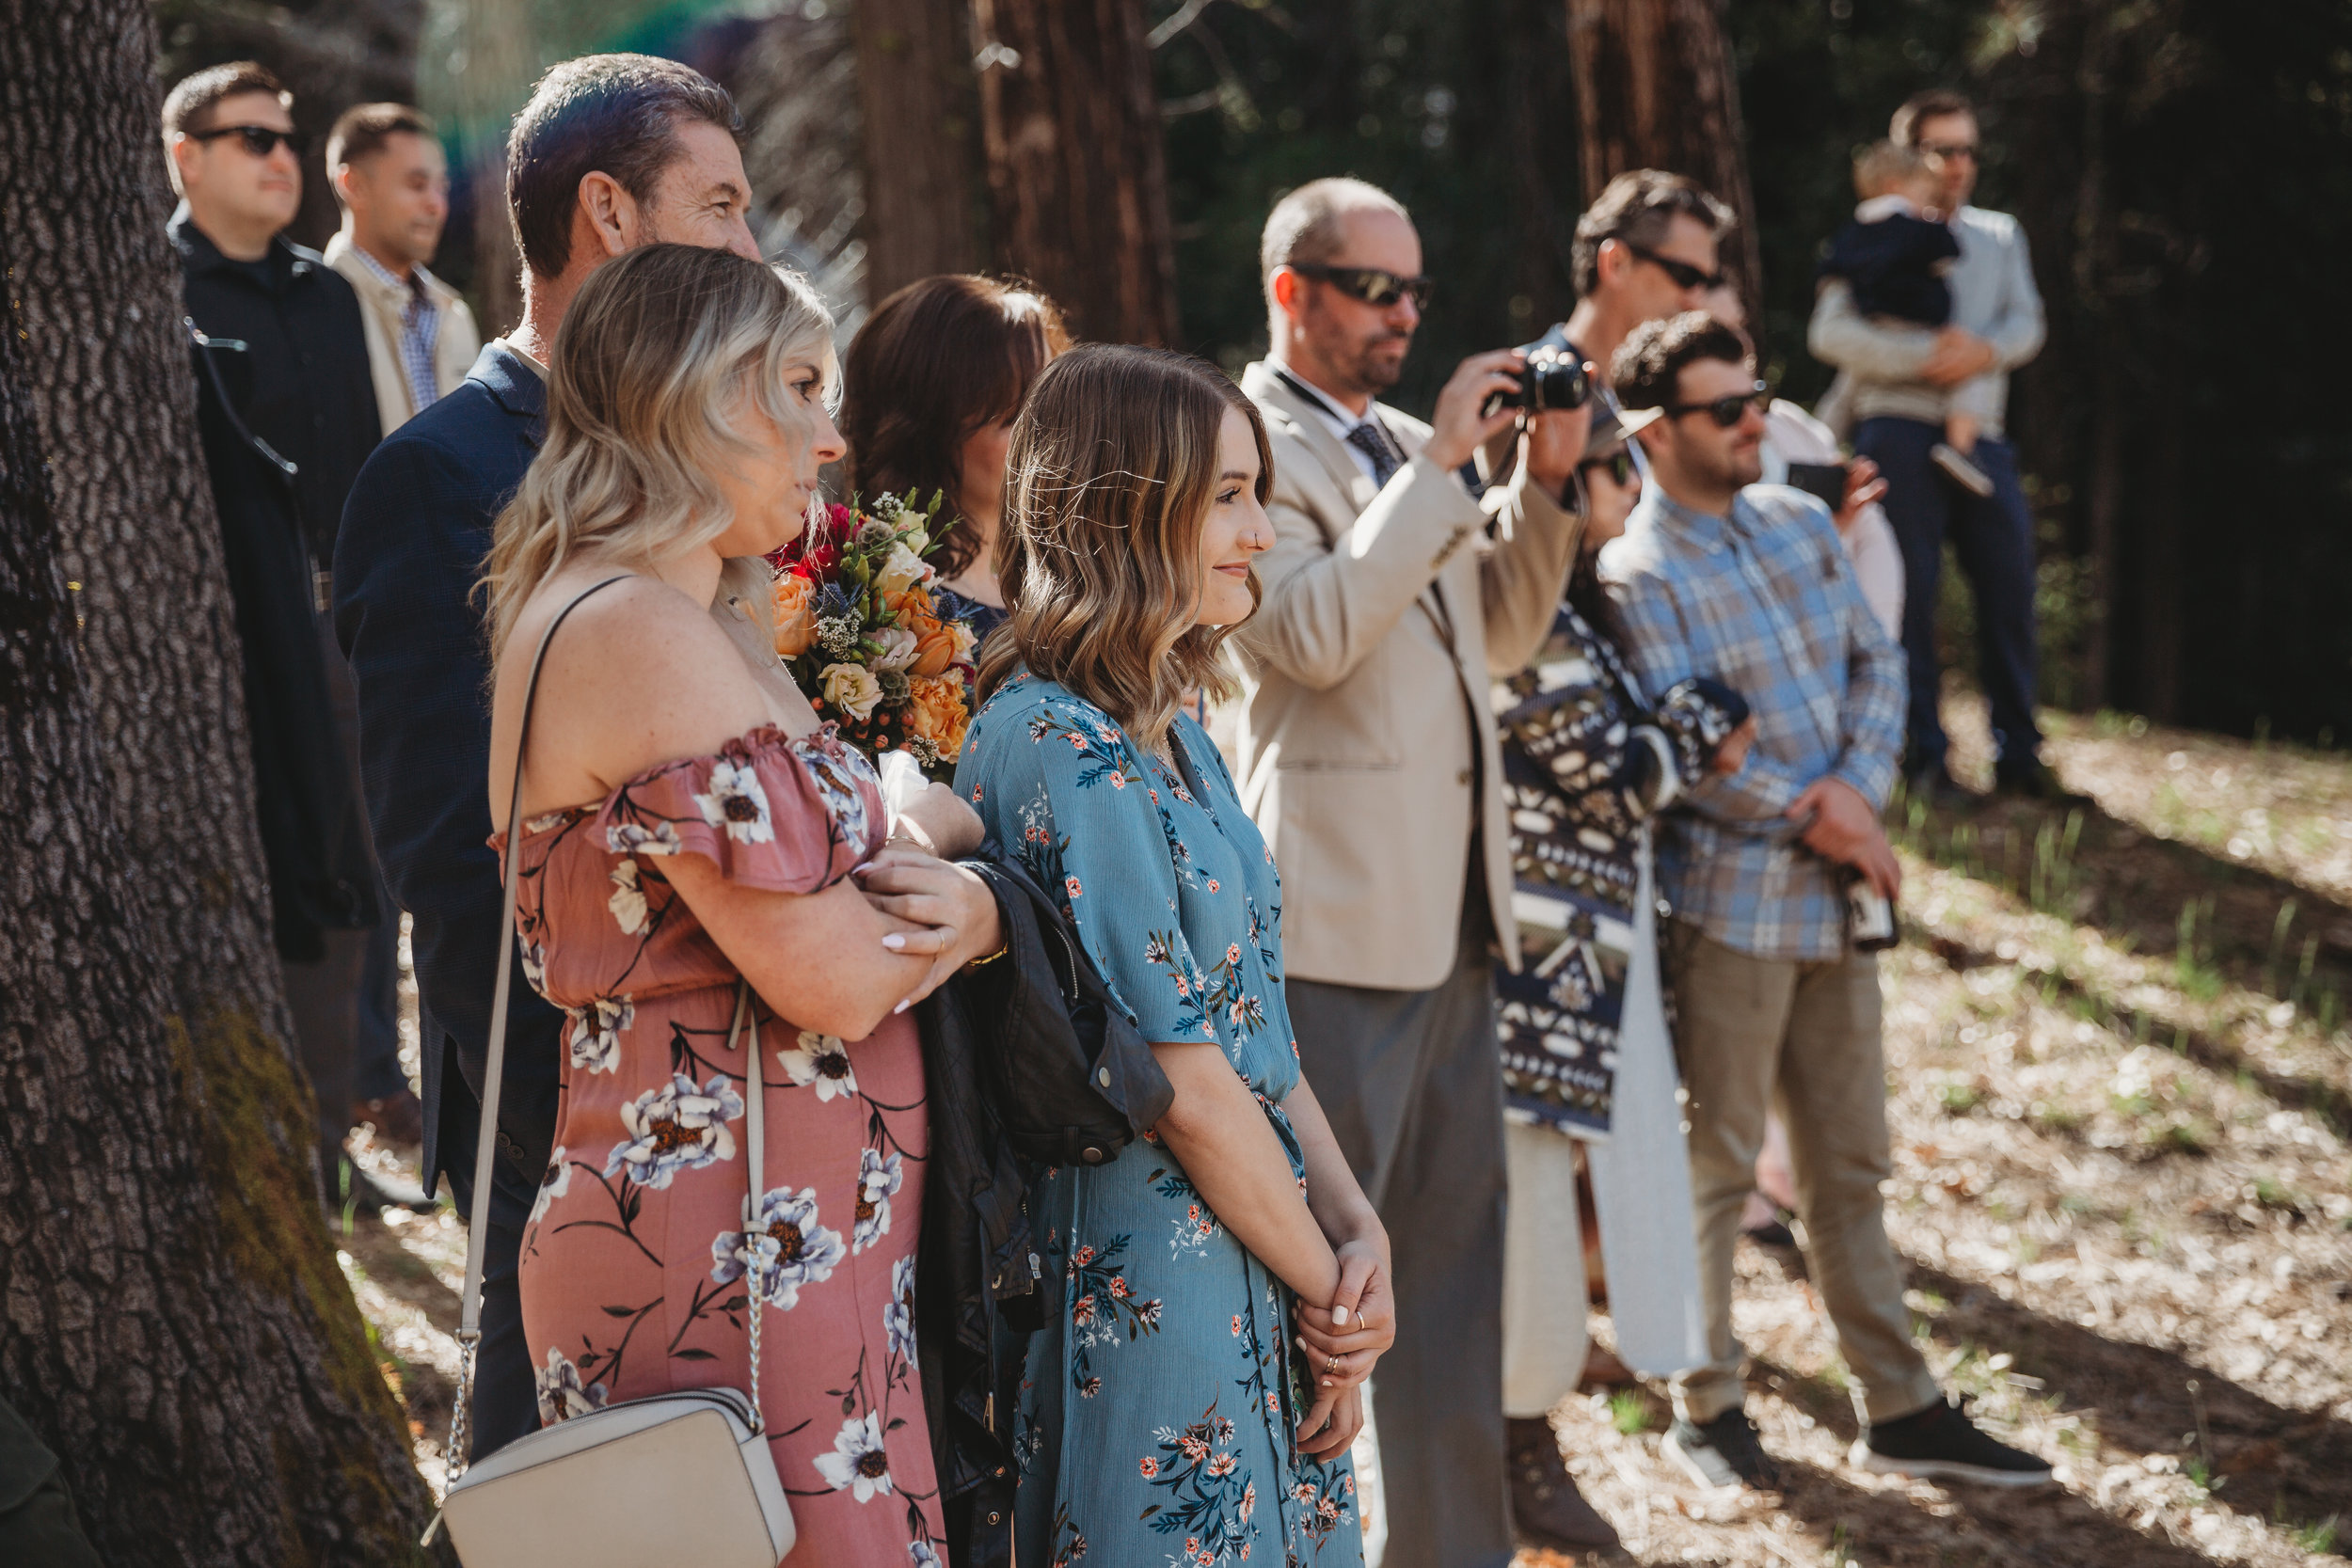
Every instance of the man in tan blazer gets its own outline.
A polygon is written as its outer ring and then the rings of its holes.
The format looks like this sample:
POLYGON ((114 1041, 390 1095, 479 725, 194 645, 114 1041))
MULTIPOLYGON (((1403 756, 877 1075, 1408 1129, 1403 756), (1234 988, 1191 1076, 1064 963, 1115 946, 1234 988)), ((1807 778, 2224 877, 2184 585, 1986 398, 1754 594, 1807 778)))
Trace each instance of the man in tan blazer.
POLYGON ((1391 1238, 1398 1335, 1375 1379, 1391 1568, 1491 1568, 1514 1555, 1499 1385, 1504 1175, 1501 1085, 1491 985, 1495 933, 1510 922, 1509 835, 1488 683, 1523 666, 1549 628, 1575 553, 1580 519, 1563 505, 1590 418, 1585 410, 1542 415, 1511 445, 1516 412, 1484 405, 1516 385, 1517 350, 1467 358, 1438 395, 1433 427, 1373 401, 1397 380, 1427 286, 1410 217, 1387 193, 1354 180, 1323 180, 1295 190, 1274 209, 1262 247, 1272 349, 1242 380, 1266 420, 1274 458, 1275 546, 1257 562, 1263 602, 1241 631, 1248 700, 1239 737, 1244 797, 1283 875, 1287 997, 1306 1075, 1391 1238), (1489 442, 1512 475, 1476 499, 1459 472, 1489 442))
POLYGON ((387 436, 462 382, 481 350, 477 328, 465 299, 424 266, 437 251, 449 211, 447 161, 430 120, 415 108, 394 103, 364 103, 344 112, 332 129, 326 152, 330 178, 342 212, 342 226, 325 249, 325 261, 351 283, 360 301, 381 430, 387 436))

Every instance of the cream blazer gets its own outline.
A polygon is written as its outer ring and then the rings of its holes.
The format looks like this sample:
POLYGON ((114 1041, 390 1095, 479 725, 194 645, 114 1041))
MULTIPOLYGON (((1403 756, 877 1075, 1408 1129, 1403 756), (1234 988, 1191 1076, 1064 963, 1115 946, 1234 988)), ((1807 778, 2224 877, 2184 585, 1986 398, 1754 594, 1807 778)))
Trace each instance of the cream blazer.
MULTIPOLYGON (((323 256, 326 263, 351 283, 361 304, 364 331, 382 435, 388 436, 417 413, 398 348, 402 318, 408 303, 404 290, 385 285, 356 254, 349 239, 340 232, 330 239, 323 256)), ((468 374, 482 347, 472 314, 461 294, 427 272, 426 290, 442 310, 434 354, 437 395, 447 395, 468 374)))
MULTIPOLYGON (((1473 824, 1480 826, 1486 892, 1497 931, 1512 931, 1510 837, 1489 683, 1526 665, 1549 628, 1574 559, 1581 523, 1518 471, 1475 501, 1454 475, 1421 456, 1430 427, 1385 405, 1378 412, 1410 460, 1377 492, 1327 426, 1262 362, 1248 367, 1241 386, 1264 415, 1276 467, 1269 512, 1277 541, 1256 562, 1263 603, 1237 636, 1247 698, 1238 736, 1242 796, 1282 873, 1285 967, 1292 977, 1373 989, 1427 990, 1444 982, 1455 963, 1473 824)), ((1501 946, 1516 968, 1516 943, 1501 946)))

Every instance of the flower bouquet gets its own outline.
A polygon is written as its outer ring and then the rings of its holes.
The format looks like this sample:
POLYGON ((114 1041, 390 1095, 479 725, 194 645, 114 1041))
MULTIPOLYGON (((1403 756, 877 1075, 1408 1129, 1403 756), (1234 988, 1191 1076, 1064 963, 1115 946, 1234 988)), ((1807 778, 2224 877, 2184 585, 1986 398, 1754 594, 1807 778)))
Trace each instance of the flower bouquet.
POLYGON ((866 506, 829 504, 803 535, 774 556, 776 649, 821 715, 837 724, 844 739, 875 756, 902 749, 934 779, 949 778, 969 721, 968 687, 975 638, 966 622, 938 615, 930 590, 937 572, 923 559, 938 547, 930 528, 943 501, 937 494, 920 510, 913 498, 884 494, 866 506))

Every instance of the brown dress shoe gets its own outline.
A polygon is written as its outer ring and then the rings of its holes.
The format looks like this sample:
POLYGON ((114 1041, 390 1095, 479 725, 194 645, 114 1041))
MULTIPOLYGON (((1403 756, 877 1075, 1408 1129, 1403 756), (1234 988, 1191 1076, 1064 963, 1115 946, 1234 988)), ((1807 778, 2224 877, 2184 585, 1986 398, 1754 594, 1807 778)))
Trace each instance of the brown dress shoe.
POLYGON ((1521 1544, 1571 1554, 1596 1550, 1615 1550, 1621 1545, 1617 1531, 1583 1498, 1564 1465, 1557 1437, 1547 1418, 1508 1418, 1507 1423, 1508 1460, 1515 1529, 1521 1544))

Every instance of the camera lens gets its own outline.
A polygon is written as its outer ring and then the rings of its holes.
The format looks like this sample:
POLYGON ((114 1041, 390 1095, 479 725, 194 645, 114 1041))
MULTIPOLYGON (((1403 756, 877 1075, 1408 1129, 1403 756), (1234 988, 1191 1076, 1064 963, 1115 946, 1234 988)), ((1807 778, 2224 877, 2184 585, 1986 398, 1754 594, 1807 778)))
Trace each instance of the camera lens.
POLYGON ((1571 356, 1560 356, 1530 364, 1525 380, 1527 406, 1533 411, 1569 410, 1582 406, 1590 395, 1589 380, 1581 364, 1571 356))

